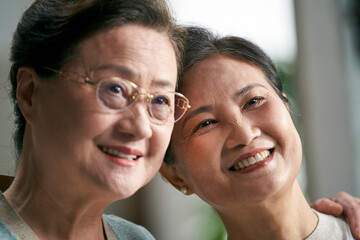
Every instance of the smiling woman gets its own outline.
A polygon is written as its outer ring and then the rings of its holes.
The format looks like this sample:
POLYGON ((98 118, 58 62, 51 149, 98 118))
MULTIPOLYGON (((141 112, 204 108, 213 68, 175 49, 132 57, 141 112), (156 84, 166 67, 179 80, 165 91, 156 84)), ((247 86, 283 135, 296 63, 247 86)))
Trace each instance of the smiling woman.
POLYGON ((15 32, 12 45, 10 78, 12 86, 11 95, 14 105, 17 130, 14 137, 18 156, 18 168, 14 181, 4 193, 0 193, 0 239, 154 239, 152 235, 144 228, 118 217, 103 214, 103 209, 113 201, 129 197, 151 180, 159 170, 175 122, 183 115, 187 108, 188 101, 182 94, 175 92, 177 74, 182 52, 183 30, 175 25, 168 11, 166 2, 159 0, 102 0, 80 1, 36 0, 24 14, 15 32), (186 104, 180 106, 178 100, 186 104))
POLYGON ((170 146, 161 169, 161 174, 178 189, 188 195, 194 193, 214 208, 225 225, 229 239, 353 239, 349 226, 344 219, 325 215, 311 209, 304 196, 296 178, 300 168, 302 157, 301 141, 289 112, 288 102, 275 68, 270 58, 258 47, 245 39, 234 37, 220 38, 203 28, 189 27, 188 45, 184 71, 179 81, 179 90, 189 98, 192 107, 179 122, 175 124, 170 146))

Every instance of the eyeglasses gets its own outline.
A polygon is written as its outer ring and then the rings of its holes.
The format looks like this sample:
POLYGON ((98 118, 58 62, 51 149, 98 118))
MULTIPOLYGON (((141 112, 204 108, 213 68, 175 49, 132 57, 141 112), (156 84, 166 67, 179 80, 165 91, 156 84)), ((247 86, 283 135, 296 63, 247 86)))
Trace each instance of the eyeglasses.
POLYGON ((63 78, 75 80, 74 78, 80 78, 84 79, 83 84, 89 84, 96 87, 96 96, 99 105, 105 109, 115 112, 121 112, 131 107, 140 95, 145 95, 147 106, 147 111, 151 121, 158 124, 164 124, 169 121, 175 122, 179 120, 191 106, 189 104, 189 100, 183 95, 181 93, 169 91, 150 93, 142 93, 136 84, 128 80, 117 77, 112 77, 101 79, 96 82, 90 81, 90 77, 82 76, 75 72, 57 70, 47 67, 43 67, 43 68, 54 72, 60 74, 63 78))

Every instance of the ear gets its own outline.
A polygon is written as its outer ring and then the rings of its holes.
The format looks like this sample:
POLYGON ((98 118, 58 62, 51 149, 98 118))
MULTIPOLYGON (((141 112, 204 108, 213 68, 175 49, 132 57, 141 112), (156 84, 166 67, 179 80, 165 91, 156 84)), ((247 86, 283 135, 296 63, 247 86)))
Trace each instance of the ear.
POLYGON ((282 92, 282 94, 283 98, 287 101, 284 102, 286 106, 287 109, 290 110, 289 105, 288 97, 287 97, 286 93, 282 92))
POLYGON ((34 69, 29 67, 21 67, 18 69, 17 80, 17 90, 16 94, 17 98, 17 102, 21 111, 27 122, 31 122, 33 106, 33 96, 35 91, 35 87, 38 80, 38 76, 34 69))
POLYGON ((160 174, 170 183, 178 190, 180 191, 185 188, 186 189, 186 193, 183 194, 188 195, 194 194, 193 193, 193 192, 188 186, 184 179, 181 175, 175 165, 169 165, 163 162, 161 167, 160 170, 160 174))

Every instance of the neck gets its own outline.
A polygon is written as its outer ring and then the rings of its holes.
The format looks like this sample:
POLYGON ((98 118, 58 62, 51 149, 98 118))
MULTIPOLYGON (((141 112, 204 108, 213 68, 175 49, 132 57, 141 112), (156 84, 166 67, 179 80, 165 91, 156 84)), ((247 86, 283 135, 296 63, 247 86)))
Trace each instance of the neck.
POLYGON ((17 212, 35 233, 39 239, 105 239, 102 222, 102 213, 104 209, 111 201, 100 193, 90 189, 90 186, 85 187, 81 182, 73 182, 65 177, 57 178, 62 180, 53 181, 56 176, 52 179, 42 171, 36 170, 36 166, 29 166, 35 163, 32 160, 32 154, 28 151, 26 159, 21 159, 18 171, 13 183, 10 187, 4 194, 7 199, 17 212))
POLYGON ((264 240, 269 239, 296 239, 304 239, 311 234, 316 227, 318 219, 316 214, 311 209, 301 191, 300 187, 296 181, 292 187, 292 188, 278 196, 274 196, 260 202, 245 205, 241 203, 228 209, 222 209, 217 211, 224 224, 229 236, 228 240, 236 240, 245 239, 249 240, 258 239, 264 240))

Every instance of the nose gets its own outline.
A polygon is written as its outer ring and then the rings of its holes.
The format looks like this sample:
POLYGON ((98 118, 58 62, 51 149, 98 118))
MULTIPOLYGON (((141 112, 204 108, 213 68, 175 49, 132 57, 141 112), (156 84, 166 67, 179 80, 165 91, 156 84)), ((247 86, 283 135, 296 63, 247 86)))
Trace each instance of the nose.
POLYGON ((147 111, 147 106, 141 101, 136 101, 134 104, 123 112, 118 113, 122 114, 117 123, 117 131, 121 134, 123 138, 126 138, 126 140, 133 141, 143 139, 147 139, 152 136, 152 132, 151 123, 147 111))
POLYGON ((230 128, 229 133, 230 131, 228 138, 226 139, 225 146, 230 149, 239 146, 245 146, 250 144, 255 138, 259 137, 261 133, 261 128, 257 127, 255 122, 254 122, 250 119, 245 118, 241 119, 237 118, 234 122, 230 124, 230 128))

